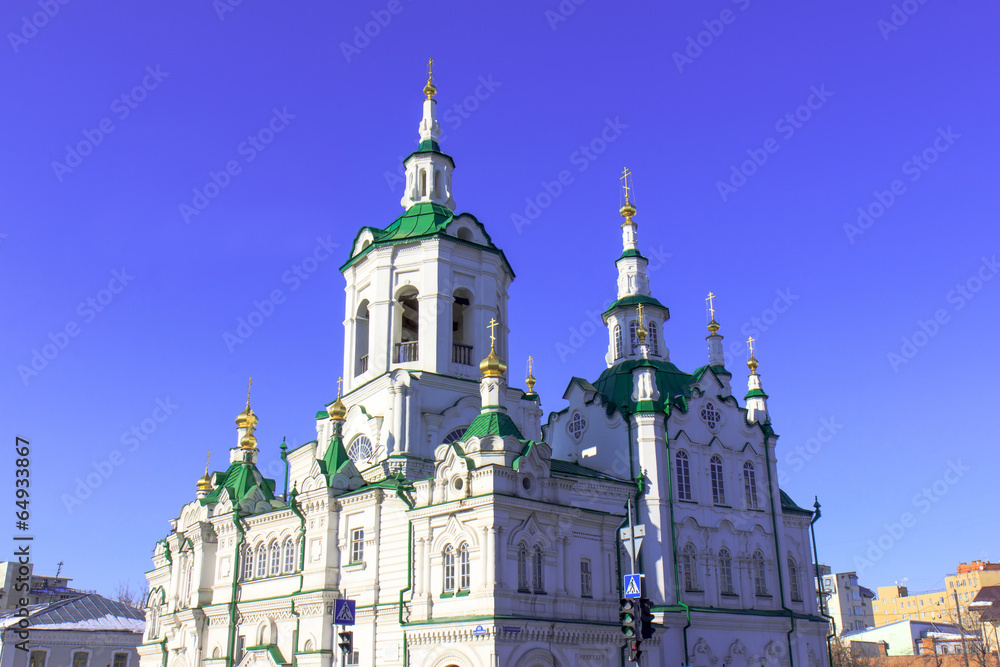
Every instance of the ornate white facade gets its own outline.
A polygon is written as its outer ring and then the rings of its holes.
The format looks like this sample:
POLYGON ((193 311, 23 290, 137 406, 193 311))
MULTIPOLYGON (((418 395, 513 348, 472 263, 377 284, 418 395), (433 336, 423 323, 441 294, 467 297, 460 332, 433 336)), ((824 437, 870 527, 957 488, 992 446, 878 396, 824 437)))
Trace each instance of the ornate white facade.
POLYGON ((316 416, 317 439, 288 452, 283 494, 257 470, 256 416, 249 406, 237 417, 237 440, 228 469, 199 479, 197 498, 182 509, 171 534, 155 545, 146 634, 140 650, 143 667, 173 667, 294 664, 304 667, 341 665, 332 608, 339 596, 357 600, 354 652, 345 664, 445 667, 620 665, 625 661, 617 608, 628 557, 617 538, 631 498, 647 531, 639 562, 659 625, 653 638, 642 642, 643 664, 681 666, 826 665, 826 620, 818 616, 809 535, 813 512, 798 507, 777 488, 776 437, 754 361, 744 408, 734 396, 722 356, 722 337, 712 320, 706 366, 688 374, 671 365, 666 344, 667 307, 652 297, 630 203, 623 207, 623 253, 619 260, 618 300, 604 313, 610 336, 606 370, 593 384, 575 377, 563 396, 569 404, 545 422, 532 377, 524 391, 507 385, 507 294, 514 276, 506 258, 474 216, 454 213, 451 158, 439 150, 433 85, 427 84, 418 150, 406 158, 405 213, 387 228, 363 227, 342 270, 346 280, 344 394, 316 416))

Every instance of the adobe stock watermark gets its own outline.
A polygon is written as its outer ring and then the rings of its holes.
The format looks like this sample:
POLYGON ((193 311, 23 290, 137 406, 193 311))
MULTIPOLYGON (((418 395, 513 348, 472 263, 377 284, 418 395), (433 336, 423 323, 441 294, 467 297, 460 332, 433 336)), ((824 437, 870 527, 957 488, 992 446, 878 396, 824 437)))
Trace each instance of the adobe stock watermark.
POLYGON ((742 324, 739 330, 741 338, 730 342, 727 351, 731 360, 746 357, 746 338, 752 336, 756 338, 773 327, 782 315, 786 313, 802 297, 793 293, 790 288, 778 289, 775 290, 775 297, 770 306, 766 307, 757 315, 753 316, 747 321, 742 324))
MULTIPOLYGON (((598 311, 586 310, 584 318, 577 324, 569 327, 565 341, 556 342, 555 351, 561 362, 565 363, 568 357, 583 348, 587 341, 599 332, 607 334, 608 329, 603 320, 603 312, 607 310, 615 300, 607 299, 598 311)), ((651 261, 647 268, 647 274, 652 274, 663 268, 672 254, 665 251, 662 245, 647 251, 651 261)))
POLYGON ((837 422, 835 416, 821 418, 819 428, 814 436, 807 439, 804 443, 795 445, 793 450, 788 451, 783 460, 784 468, 778 472, 779 484, 785 484, 791 479, 786 469, 790 468, 795 473, 800 472, 806 464, 818 455, 825 445, 831 442, 838 433, 843 429, 844 425, 837 422))
POLYGON ((569 17, 573 15, 579 6, 583 4, 586 0, 561 0, 554 10, 549 9, 544 12, 544 16, 552 30, 555 31, 560 23, 567 21, 569 17))
POLYGON ((120 435, 120 442, 125 450, 113 449, 106 458, 91 462, 92 470, 88 470, 75 478, 76 486, 72 494, 63 493, 60 498, 67 512, 71 514, 112 476, 116 470, 126 462, 126 454, 134 452, 158 430, 159 426, 168 420, 180 406, 172 402, 169 396, 155 401, 155 406, 149 415, 120 435))
POLYGON ((69 321, 60 329, 54 333, 48 332, 48 342, 31 350, 31 358, 27 363, 18 365, 16 369, 25 386, 49 366, 68 346, 73 338, 79 336, 82 331, 82 326, 93 322, 97 315, 106 309, 134 278, 124 267, 120 270, 113 270, 107 286, 80 302, 75 311, 82 321, 74 319, 69 321))
POLYGON ((351 42, 341 41, 339 47, 347 62, 348 63, 370 45, 372 41, 380 35, 384 29, 388 27, 395 16, 401 13, 404 8, 401 0, 389 0, 385 8, 371 11, 372 20, 366 22, 362 25, 355 25, 351 42))
MULTIPOLYGON (((482 103, 489 99, 497 89, 502 86, 502 82, 495 81, 492 74, 477 77, 477 84, 470 95, 446 108, 441 119, 447 124, 450 131, 458 130, 462 125, 464 121, 469 119, 480 107, 482 103)), ((405 157, 399 155, 396 173, 385 171, 384 175, 388 188, 392 191, 405 184, 405 168, 403 164, 405 157)), ((440 140, 443 144, 447 139, 447 134, 442 133, 440 140)))
MULTIPOLYGON (((738 165, 730 164, 731 173, 727 180, 717 180, 716 186, 723 202, 747 183, 748 179, 757 173, 762 166, 782 147, 775 137, 768 137, 763 143, 761 148, 752 148, 745 150, 748 158, 738 165)), ((814 113, 823 107, 834 93, 826 89, 825 84, 810 86, 810 94, 804 103, 778 119, 773 126, 775 130, 786 142, 812 118, 814 113)))
MULTIPOLYGON (((279 305, 286 302, 286 294, 281 288, 275 288, 262 300, 254 300, 248 315, 237 317, 235 330, 223 332, 222 338, 230 353, 234 352, 237 346, 246 342, 261 325, 273 315, 279 305)), ((332 242, 330 234, 325 239, 321 237, 316 238, 317 243, 311 252, 299 262, 294 264, 281 275, 281 282, 290 286, 288 292, 296 292, 332 255, 334 250, 338 248, 339 244, 332 242)))
POLYGON ((179 212, 185 224, 189 224, 193 216, 200 215, 221 192, 231 184, 233 178, 242 173, 244 164, 249 164, 274 141, 277 134, 281 133, 296 116, 288 112, 287 107, 280 109, 274 108, 268 122, 255 133, 248 136, 236 146, 236 153, 243 158, 242 164, 237 158, 227 161, 219 171, 208 171, 208 179, 203 186, 194 188, 190 204, 183 202, 179 204, 179 212))
POLYGON ((22 46, 26 45, 32 39, 60 12, 62 6, 68 4, 71 0, 38 0, 37 4, 41 10, 27 16, 23 16, 20 29, 16 32, 8 32, 8 39, 15 54, 19 53, 22 46))
POLYGON ((888 41, 890 35, 899 30, 908 22, 909 18, 918 12, 921 7, 928 0, 905 0, 898 4, 893 4, 888 20, 880 19, 876 22, 876 26, 879 30, 882 36, 884 41, 888 41))
POLYGON ((913 333, 902 337, 899 349, 887 353, 887 360, 894 373, 898 373, 900 368, 911 361, 940 331, 941 327, 951 322, 951 313, 960 311, 983 289, 984 285, 995 277, 1000 269, 996 254, 989 258, 983 256, 979 266, 972 276, 959 283, 945 295, 945 302, 951 306, 950 310, 944 307, 936 309, 930 318, 926 320, 918 319, 913 333))
MULTIPOLYGON (((868 204, 858 207, 856 223, 844 223, 843 228, 849 242, 853 244, 856 238, 864 233, 893 206, 900 197, 907 192, 907 187, 902 179, 894 179, 884 191, 877 190, 873 191, 873 199, 868 204)), ((961 136, 950 127, 946 129, 938 127, 936 138, 927 147, 904 162, 901 167, 902 174, 912 183, 920 179, 937 161, 941 155, 949 150, 961 136)))
MULTIPOLYGON (((93 129, 84 128, 81 132, 83 138, 72 145, 66 144, 66 153, 63 161, 53 161, 51 166, 58 181, 62 182, 65 176, 81 165, 84 159, 91 154, 116 128, 114 120, 110 115, 100 120, 93 129)), ((139 105, 146 100, 150 92, 156 89, 170 73, 161 71, 159 64, 154 67, 149 65, 145 69, 146 75, 130 90, 116 97, 110 104, 110 112, 120 121, 126 120, 139 105)))
MULTIPOLYGON (((511 220, 518 234, 523 233, 523 228, 538 219, 543 211, 549 207, 575 180, 572 172, 568 169, 563 169, 557 173, 551 181, 541 180, 539 193, 525 198, 524 212, 511 214, 511 220)), ((604 126, 597 136, 581 146, 569 156, 569 163, 576 168, 577 173, 583 173, 602 154, 606 151, 609 145, 617 140, 628 126, 620 121, 617 115, 614 119, 606 118, 604 126)))
MULTIPOLYGON (((883 524, 884 531, 874 539, 868 540, 867 549, 863 555, 854 557, 855 568, 859 577, 867 569, 882 559, 888 551, 902 541, 908 529, 913 528, 917 523, 918 516, 912 512, 906 511, 901 514, 898 521, 883 524)), ((972 468, 965 465, 959 460, 947 462, 948 467, 941 477, 912 496, 911 503, 921 516, 927 514, 962 478, 972 468)))
MULTIPOLYGON (((734 23, 738 14, 731 9, 725 8, 720 13, 718 18, 706 19, 702 23, 705 29, 687 37, 686 46, 683 53, 675 50, 672 54, 673 61, 679 73, 683 73, 684 67, 691 64, 703 54, 705 50, 714 44, 717 38, 721 36, 725 30, 726 26, 734 23)), ((750 0, 732 0, 733 4, 737 5, 740 11, 745 11, 751 4, 750 0)))

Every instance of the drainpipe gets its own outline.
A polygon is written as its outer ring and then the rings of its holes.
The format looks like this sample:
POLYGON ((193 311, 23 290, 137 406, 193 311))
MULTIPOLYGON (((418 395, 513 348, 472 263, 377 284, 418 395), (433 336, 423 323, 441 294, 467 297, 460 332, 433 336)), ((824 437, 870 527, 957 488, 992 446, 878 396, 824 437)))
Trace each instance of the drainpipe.
MULTIPOLYGON (((375 554, 373 574, 373 578, 375 582, 379 582, 379 567, 381 556, 381 543, 380 539, 381 529, 381 506, 385 499, 385 495, 380 489, 376 489, 375 517, 375 554)), ((377 655, 377 638, 379 595, 379 588, 377 584, 373 591, 373 610, 371 651, 373 656, 377 655)))
POLYGON ((784 585, 781 562, 780 546, 778 540, 777 511, 775 504, 780 498, 780 490, 779 488, 777 501, 773 492, 774 488, 771 471, 768 439, 768 435, 764 431, 764 447, 769 489, 771 493, 771 499, 772 521, 775 545, 781 606, 790 619, 790 630, 785 634, 789 653, 789 667, 794 667, 793 647, 791 638, 795 631, 795 620, 794 611, 786 606, 784 595, 784 585))
POLYGON ((672 467, 673 459, 670 448, 668 432, 665 425, 665 434, 666 456, 668 488, 668 501, 670 510, 671 546, 673 557, 674 583, 675 588, 676 604, 684 608, 686 617, 686 623, 682 630, 684 650, 684 663, 689 665, 688 630, 691 626, 691 616, 690 607, 681 598, 681 593, 679 571, 674 506, 673 479, 672 467))
POLYGON ((828 654, 829 664, 833 665, 831 640, 836 634, 836 621, 826 613, 819 569, 819 563, 814 524, 819 520, 821 516, 820 505, 816 496, 814 504, 814 516, 810 523, 810 530, 812 537, 812 542, 817 585, 819 586, 818 596, 820 605, 820 615, 830 621, 831 632, 827 635, 826 640, 828 654))
POLYGON ((280 457, 284 463, 285 469, 284 485, 283 489, 284 489, 282 497, 283 501, 287 502, 288 500, 289 463, 287 456, 287 449, 286 440, 283 436, 282 444, 280 446, 280 457))
MULTIPOLYGON (((289 598, 301 593, 304 580, 304 550, 305 542, 304 538, 305 530, 305 519, 296 501, 297 493, 294 487, 291 496, 290 509, 300 520, 299 538, 300 544, 300 553, 299 584, 297 589, 289 594, 289 598)), ((296 619, 296 627, 293 635, 292 658, 292 665, 297 667, 298 640, 300 631, 300 613, 295 610, 295 600, 291 599, 291 613, 296 619)), ((286 477, 287 475, 287 459, 286 461, 286 477)), ((287 476, 286 478, 286 490, 287 488, 287 476)))
POLYGON ((233 581, 229 614, 230 614, 230 632, 226 662, 227 667, 233 667, 235 658, 234 653, 236 633, 237 632, 236 615, 237 594, 239 583, 239 578, 242 565, 240 558, 240 548, 243 543, 245 534, 240 521, 238 507, 234 505, 233 510, 233 522, 236 528, 238 536, 234 548, 234 560, 233 581))

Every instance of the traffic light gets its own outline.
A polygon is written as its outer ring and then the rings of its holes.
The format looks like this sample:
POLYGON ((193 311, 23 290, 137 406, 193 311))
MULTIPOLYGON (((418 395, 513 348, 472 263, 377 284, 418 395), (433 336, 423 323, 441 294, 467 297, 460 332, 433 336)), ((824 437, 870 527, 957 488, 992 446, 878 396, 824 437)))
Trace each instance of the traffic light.
POLYGON ((644 597, 639 599, 639 634, 642 639, 649 639, 653 636, 654 632, 652 624, 654 617, 651 609, 652 603, 650 599, 644 597))
POLYGON ((638 640, 639 630, 639 611, 638 600, 633 598, 622 598, 620 601, 620 617, 621 629, 626 640, 638 640))
POLYGON ((342 652, 349 654, 353 651, 353 631, 340 631, 338 634, 340 641, 338 645, 342 652))
POLYGON ((627 644, 628 652, 627 660, 638 663, 642 652, 639 648, 640 644, 640 640, 629 640, 627 644))

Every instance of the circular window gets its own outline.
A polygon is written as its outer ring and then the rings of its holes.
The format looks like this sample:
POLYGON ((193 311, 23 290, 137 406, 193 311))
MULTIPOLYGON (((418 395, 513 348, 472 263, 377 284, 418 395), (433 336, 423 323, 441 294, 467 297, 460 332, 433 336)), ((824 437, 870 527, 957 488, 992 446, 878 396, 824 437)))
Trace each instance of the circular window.
POLYGON ((464 486, 464 482, 462 478, 457 476, 454 480, 453 485, 456 490, 462 490, 464 486))
POLYGON ((523 477, 521 481, 522 488, 526 491, 530 491, 532 488, 532 480, 528 477, 523 477))
POLYGON ((580 441, 587 426, 587 421, 579 412, 575 412, 571 418, 567 426, 568 431, 571 436, 576 442, 580 441))
POLYGON ((707 402, 700 413, 701 419, 708 425, 710 429, 715 429, 722 419, 722 415, 715 407, 712 402, 707 402))
POLYGON ((366 436, 360 435, 353 440, 347 452, 349 456, 355 463, 372 458, 373 450, 371 442, 366 436))

